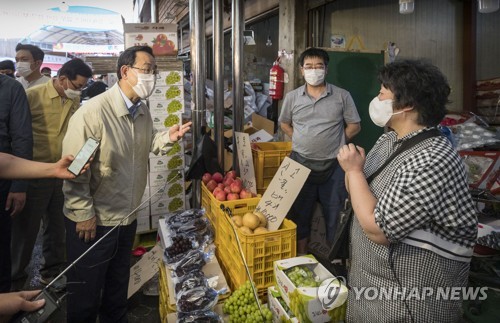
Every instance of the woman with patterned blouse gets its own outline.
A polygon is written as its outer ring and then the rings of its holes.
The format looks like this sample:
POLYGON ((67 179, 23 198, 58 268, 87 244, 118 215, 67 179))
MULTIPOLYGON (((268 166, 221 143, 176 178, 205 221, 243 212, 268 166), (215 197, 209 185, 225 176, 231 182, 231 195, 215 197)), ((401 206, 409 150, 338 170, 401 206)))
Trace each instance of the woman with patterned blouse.
POLYGON ((450 88, 444 75, 434 66, 422 61, 408 60, 394 62, 383 67, 379 74, 381 89, 377 97, 370 103, 369 110, 372 121, 380 127, 387 126, 389 131, 382 135, 368 154, 360 147, 350 144, 342 147, 338 155, 338 160, 346 175, 346 183, 355 215, 351 229, 351 264, 349 274, 349 284, 352 288, 349 293, 347 317, 349 322, 456 322, 460 320, 462 300, 465 296, 469 271, 469 265, 477 233, 477 213, 468 190, 465 169, 460 157, 444 136, 427 137, 399 154, 391 161, 368 183, 366 179, 372 174, 406 141, 419 134, 436 128, 445 115, 450 88))

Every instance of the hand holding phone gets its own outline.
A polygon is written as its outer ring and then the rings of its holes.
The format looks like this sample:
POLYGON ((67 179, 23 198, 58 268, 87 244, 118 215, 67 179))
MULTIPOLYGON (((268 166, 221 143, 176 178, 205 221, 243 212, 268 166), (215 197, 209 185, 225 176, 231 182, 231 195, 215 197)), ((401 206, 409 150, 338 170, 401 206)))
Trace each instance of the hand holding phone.
POLYGON ((85 165, 90 159, 97 149, 99 145, 99 141, 93 138, 88 138, 87 142, 84 145, 80 150, 71 164, 68 168, 68 172, 69 171, 76 176, 78 176, 85 165))

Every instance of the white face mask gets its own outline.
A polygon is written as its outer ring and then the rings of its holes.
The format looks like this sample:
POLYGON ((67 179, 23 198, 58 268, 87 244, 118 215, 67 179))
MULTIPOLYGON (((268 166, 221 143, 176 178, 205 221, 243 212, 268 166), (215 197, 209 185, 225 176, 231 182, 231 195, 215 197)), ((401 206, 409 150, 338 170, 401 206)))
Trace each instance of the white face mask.
POLYGON ((323 69, 305 69, 304 72, 304 76, 305 80, 309 85, 313 86, 317 86, 323 83, 325 79, 325 70, 323 69))
POLYGON ((33 71, 32 69, 31 71, 31 63, 29 62, 18 62, 17 65, 17 71, 22 77, 26 77, 30 75, 33 71))
POLYGON ((132 88, 141 99, 145 99, 151 95, 154 89, 156 81, 156 75, 152 74, 144 74, 135 72, 137 76, 138 80, 136 85, 132 86, 132 88))
POLYGON ((369 114, 371 119, 376 126, 384 127, 393 115, 400 114, 406 111, 400 111, 393 114, 393 106, 392 108, 393 101, 392 99, 382 100, 384 101, 379 100, 377 96, 369 103, 369 114))
MULTIPOLYGON (((81 94, 81 91, 77 90, 72 90, 74 89, 69 88, 69 84, 66 85, 68 85, 68 88, 64 90, 65 95, 68 99, 73 100, 77 99, 81 94)), ((69 83, 69 79, 68 82, 69 83)))

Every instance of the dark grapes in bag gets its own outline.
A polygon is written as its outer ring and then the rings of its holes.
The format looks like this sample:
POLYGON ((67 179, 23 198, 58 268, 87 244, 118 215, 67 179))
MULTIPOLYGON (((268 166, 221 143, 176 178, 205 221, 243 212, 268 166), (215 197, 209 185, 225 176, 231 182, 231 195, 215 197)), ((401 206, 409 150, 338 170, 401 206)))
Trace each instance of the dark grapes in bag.
POLYGON ((193 219, 200 218, 205 214, 205 210, 203 209, 189 209, 191 210, 186 210, 180 211, 173 213, 172 214, 166 221, 167 226, 170 228, 171 225, 176 224, 181 224, 189 222, 193 220, 193 219))
POLYGON ((206 254, 199 250, 191 250, 179 261, 173 265, 173 269, 177 277, 183 276, 193 271, 197 270, 201 270, 208 260, 211 259, 212 255, 211 253, 206 254))
POLYGON ((182 235, 177 235, 171 238, 173 243, 169 247, 165 248, 164 254, 165 258, 165 264, 171 264, 177 262, 183 257, 185 253, 198 247, 198 243, 192 238, 188 236, 182 235))
POLYGON ((217 291, 211 288, 205 287, 195 287, 197 288, 190 289, 180 293, 177 296, 176 307, 178 312, 182 312, 186 313, 196 311, 204 311, 211 310, 216 304, 218 300, 218 295, 217 291))
POLYGON ((206 233, 208 226, 207 219, 198 218, 185 223, 174 223, 170 226, 170 230, 175 233, 178 234, 190 234, 195 233, 198 235, 202 235, 206 233))
POLYGON ((208 283, 206 277, 205 277, 203 272, 199 271, 195 271, 176 279, 174 279, 175 286, 175 290, 176 294, 186 290, 191 289, 197 287, 208 287, 208 283))
POLYGON ((209 311, 205 311, 201 312, 200 311, 189 313, 178 313, 177 322, 178 323, 222 323, 223 321, 221 317, 216 313, 210 310, 209 311))

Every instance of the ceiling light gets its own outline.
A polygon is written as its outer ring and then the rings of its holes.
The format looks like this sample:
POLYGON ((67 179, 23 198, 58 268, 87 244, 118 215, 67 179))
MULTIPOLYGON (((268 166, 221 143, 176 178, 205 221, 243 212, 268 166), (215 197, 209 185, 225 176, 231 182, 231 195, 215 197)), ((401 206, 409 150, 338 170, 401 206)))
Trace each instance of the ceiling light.
POLYGON ((478 0, 478 9, 479 13, 491 13, 497 11, 500 7, 500 0, 478 0))
POLYGON ((413 13, 414 9, 414 0, 399 0, 399 10, 400 14, 408 14, 413 13))

